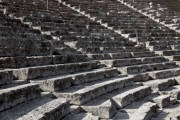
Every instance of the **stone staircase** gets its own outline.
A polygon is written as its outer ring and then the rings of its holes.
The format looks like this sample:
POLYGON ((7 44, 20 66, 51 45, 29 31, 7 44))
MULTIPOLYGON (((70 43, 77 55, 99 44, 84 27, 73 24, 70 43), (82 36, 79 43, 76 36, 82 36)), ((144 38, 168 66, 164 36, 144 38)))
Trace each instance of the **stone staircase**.
POLYGON ((168 119, 178 119, 180 115, 178 111, 179 106, 180 82, 180 76, 179 60, 180 53, 178 49, 179 39, 180 35, 167 27, 157 23, 145 16, 135 11, 123 4, 115 0, 110 1, 106 0, 96 1, 97 0, 87 1, 75 1, 71 0, 61 1, 51 0, 48 4, 48 11, 46 7, 47 2, 39 0, 15 0, 2 0, 0 3, 1 12, 0 13, 0 47, 2 51, 0 55, 0 102, 0 116, 2 120, 100 120, 146 120, 163 118, 168 119))
POLYGON ((168 0, 163 1, 161 0, 157 1, 151 0, 144 0, 146 1, 140 0, 142 1, 136 0, 132 1, 128 0, 117 0, 120 2, 126 5, 144 15, 163 25, 168 27, 173 30, 179 33, 179 20, 180 16, 179 12, 179 6, 177 6, 180 2, 177 0, 172 0, 174 1, 168 0))

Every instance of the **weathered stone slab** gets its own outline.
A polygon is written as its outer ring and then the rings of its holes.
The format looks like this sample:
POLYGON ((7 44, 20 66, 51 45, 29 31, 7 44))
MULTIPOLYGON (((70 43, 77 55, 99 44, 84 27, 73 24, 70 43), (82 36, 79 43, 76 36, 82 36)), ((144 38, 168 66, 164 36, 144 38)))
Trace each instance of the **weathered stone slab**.
POLYGON ((163 108, 169 105, 170 105, 170 96, 168 95, 161 95, 157 97, 152 100, 156 103, 157 103, 157 105, 161 108, 163 108))
POLYGON ((163 63, 156 63, 150 64, 136 65, 125 67, 121 67, 117 69, 121 71, 122 71, 122 73, 134 74, 146 72, 156 70, 170 69, 171 68, 177 67, 177 66, 175 62, 167 62, 163 63))
POLYGON ((84 63, 79 63, 63 64, 51 65, 41 66, 37 66, 33 67, 25 68, 18 69, 13 71, 13 75, 18 79, 26 80, 30 79, 34 79, 39 78, 51 76, 60 75, 64 74, 77 72, 82 71, 89 70, 93 69, 98 68, 98 62, 82 62, 84 63))
POLYGON ((170 78, 166 79, 160 79, 148 81, 143 83, 145 85, 150 86, 152 90, 156 91, 165 89, 176 84, 176 82, 174 78, 170 78))
MULTIPOLYGON (((83 83, 86 83, 98 80, 106 79, 107 78, 114 77, 118 75, 118 71, 115 69, 98 69, 100 70, 96 70, 87 72, 78 73, 65 76, 61 76, 57 77, 59 76, 52 78, 42 79, 41 88, 46 91, 52 91, 50 92, 62 90, 66 88, 68 88, 74 85, 79 85, 83 83)), ((37 80, 33 81, 36 82, 36 81, 37 80)))
POLYGON ((12 70, 0 70, 0 85, 7 84, 12 82, 14 78, 13 79, 13 74, 12 70))
POLYGON ((178 68, 175 68, 171 69, 163 70, 155 71, 148 73, 150 77, 152 77, 154 79, 161 79, 170 77, 174 77, 180 75, 180 69, 178 68))
POLYGON ((86 85, 87 84, 83 84, 79 86, 75 86, 70 88, 71 89, 63 90, 65 91, 55 93, 56 96, 65 98, 71 101, 69 102, 72 104, 80 105, 94 99, 99 96, 108 93, 106 92, 110 92, 116 89, 122 88, 131 84, 132 84, 133 81, 132 80, 133 77, 124 77, 120 78, 116 78, 108 79, 104 81, 91 83, 86 85))
POLYGON ((49 102, 31 111, 27 114, 17 119, 18 120, 55 120, 60 119, 66 115, 70 112, 70 107, 69 103, 65 100, 61 99, 56 99, 54 100, 49 102))
POLYGON ((110 67, 119 67, 128 66, 135 65, 146 64, 155 63, 166 62, 167 60, 163 57, 148 57, 144 58, 136 58, 122 59, 107 60, 100 61, 110 67))
POLYGON ((157 104, 156 103, 148 102, 144 104, 131 116, 130 120, 147 120, 151 119, 151 118, 156 112, 157 108, 157 104))
POLYGON ((150 87, 146 86, 140 86, 142 87, 133 88, 135 89, 128 90, 123 93, 120 94, 113 97, 112 96, 112 100, 120 107, 118 108, 122 108, 128 105, 134 101, 138 99, 140 99, 144 97, 149 95, 150 93, 151 95, 151 91, 150 87))
POLYGON ((77 114, 71 114, 64 118, 63 120, 99 120, 99 116, 95 116, 90 113, 81 113, 77 114))
POLYGON ((39 84, 33 84, 29 83, 31 84, 27 84, 14 87, 0 90, 0 99, 2 104, 0 106, 0 111, 2 111, 6 109, 10 108, 16 105, 27 101, 38 97, 40 96, 40 89, 38 85, 39 84))
POLYGON ((108 99, 108 97, 101 97, 99 98, 94 100, 82 106, 81 106, 83 110, 85 110, 87 112, 91 113, 100 117, 101 118, 105 118, 107 119, 112 117, 117 111, 117 107, 113 102, 112 100, 108 99))

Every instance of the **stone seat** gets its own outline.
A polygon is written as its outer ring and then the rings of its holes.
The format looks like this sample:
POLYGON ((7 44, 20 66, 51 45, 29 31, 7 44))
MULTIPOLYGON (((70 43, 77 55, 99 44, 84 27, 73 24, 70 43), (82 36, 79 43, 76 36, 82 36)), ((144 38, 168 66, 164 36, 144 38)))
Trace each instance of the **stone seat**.
POLYGON ((81 112, 83 113, 77 113, 79 114, 74 113, 76 114, 71 114, 65 117, 63 120, 89 120, 87 119, 95 120, 99 120, 99 116, 95 116, 91 114, 93 113, 87 113, 81 112))
POLYGON ((10 88, 8 88, 0 90, 0 94, 2 103, 0 107, 0 111, 2 111, 12 107, 18 104, 34 99, 40 96, 40 89, 38 85, 39 84, 29 83, 31 84, 27 84, 14 87, 10 88))
POLYGON ((162 51, 157 51, 157 53, 158 53, 165 56, 170 56, 179 55, 180 53, 180 51, 178 50, 166 50, 162 51))
POLYGON ((168 119, 166 120, 170 119, 173 119, 178 120, 180 116, 179 114, 179 110, 180 106, 177 104, 173 104, 175 105, 171 105, 163 110, 163 111, 158 112, 158 115, 153 117, 152 120, 159 120, 168 119))
POLYGON ((178 80, 179 73, 179 69, 178 67, 174 67, 174 68, 158 70, 144 72, 142 73, 135 74, 131 75, 134 76, 134 81, 137 82, 143 82, 151 80, 161 79, 165 79, 172 78, 172 79, 176 78, 178 80))
POLYGON ((157 104, 149 101, 150 102, 143 102, 145 103, 141 105, 140 106, 137 102, 135 103, 139 105, 137 105, 135 106, 138 108, 134 108, 134 109, 133 108, 135 105, 134 105, 131 107, 128 108, 131 109, 133 110, 132 111, 128 111, 129 110, 124 109, 127 110, 124 112, 124 113, 120 111, 117 113, 113 119, 118 120, 118 119, 131 120, 143 120, 147 118, 147 119, 151 119, 152 116, 155 115, 158 107, 157 108, 157 104), (136 113, 135 111, 133 111, 135 109, 136 109, 136 113), (127 111, 128 112, 127 113, 125 112, 127 111))
POLYGON ((161 94, 163 95, 156 93, 152 93, 154 94, 150 94, 141 99, 137 99, 139 100, 133 102, 133 103, 118 111, 117 113, 112 119, 116 120, 120 119, 127 120, 138 120, 151 119, 155 116, 157 115, 158 109, 159 108, 165 107, 167 106, 163 106, 168 104, 170 105, 172 104, 170 100, 170 99, 169 95, 165 95, 161 94))
POLYGON ((140 47, 132 47, 128 46, 130 47, 91 47, 81 48, 77 49, 77 51, 81 51, 83 53, 91 53, 89 54, 96 53, 108 53, 123 52, 140 52, 147 51, 148 53, 148 50, 144 48, 140 47))
POLYGON ((133 65, 148 64, 153 63, 168 62, 166 61, 168 60, 163 57, 146 57, 142 58, 136 58, 122 59, 107 60, 102 60, 101 63, 103 63, 110 67, 120 67, 133 65))
POLYGON ((51 55, 51 52, 52 50, 48 48, 37 48, 29 49, 23 48, 25 49, 19 48, 12 48, 14 49, 10 48, 0 48, 0 55, 1 57, 5 57, 20 56, 40 56, 51 55))
POLYGON ((157 56, 152 52, 116 52, 114 53, 102 53, 90 54, 86 54, 89 59, 92 60, 104 60, 119 59, 131 58, 146 57, 150 57, 157 56))
POLYGON ((83 47, 83 45, 87 45, 88 44, 93 46, 97 45, 98 46, 108 46, 109 44, 116 47, 125 46, 132 46, 136 44, 134 42, 126 41, 111 41, 111 43, 107 41, 101 41, 103 42, 95 41, 86 41, 82 42, 84 41, 80 41, 78 42, 77 42, 76 46, 79 47, 83 47))
POLYGON ((58 40, 53 40, 51 41, 50 41, 52 46, 55 48, 67 47, 67 45, 65 45, 64 41, 58 40))
POLYGON ((151 90, 150 88, 146 86, 132 85, 133 86, 128 86, 124 88, 118 89, 97 98, 88 103, 81 106, 83 110, 84 110, 100 117, 101 118, 110 118, 114 116, 118 111, 119 109, 124 107, 130 104, 135 101, 151 94, 151 90), (143 93, 140 96, 139 94, 138 96, 139 92, 143 93))
POLYGON ((83 48, 85 47, 77 49, 77 51, 79 51, 83 53, 91 53, 89 54, 96 53, 108 53, 123 52, 143 52, 143 51, 147 52, 150 51, 145 48, 140 46, 138 47, 132 47, 128 46, 124 47, 94 47, 86 46, 88 47, 83 48))
POLYGON ((100 62, 82 62, 78 63, 73 63, 63 64, 47 65, 41 66, 27 67, 13 70, 13 73, 16 79, 27 80, 35 79, 49 76, 53 76, 57 75, 68 74, 77 72, 81 71, 85 71, 98 68, 101 67, 99 63, 100 62))
MULTIPOLYGON (((180 98, 180 85, 177 85, 173 86, 167 89, 161 91, 163 95, 164 94, 167 94, 171 96, 171 97, 177 99, 175 100, 179 100, 180 98)), ((176 76, 176 81, 179 82, 179 78, 177 77, 176 76)))
POLYGON ((180 72, 179 68, 170 68, 172 69, 159 70, 151 72, 148 73, 151 78, 154 79, 161 79, 171 77, 179 76, 179 72, 180 72))
POLYGON ((132 46, 135 44, 130 42, 128 43, 123 43, 125 44, 121 43, 123 44, 116 42, 110 44, 108 43, 99 43, 101 44, 95 43, 83 42, 79 42, 74 44, 72 43, 68 43, 76 47, 77 48, 81 48, 85 46, 91 45, 93 47, 112 47, 110 46, 117 47, 121 47, 128 46, 132 46))
POLYGON ((80 50, 72 48, 68 46, 63 46, 65 47, 60 47, 54 48, 52 54, 55 55, 66 55, 79 54, 83 54, 85 53, 80 50))
POLYGON ((135 65, 123 67, 118 67, 118 69, 121 73, 130 74, 136 74, 146 72, 157 70, 169 69, 178 67, 175 62, 163 62, 161 63, 151 63, 147 64, 135 65))
POLYGON ((0 39, 0 44, 1 42, 0 46, 1 48, 3 47, 10 48, 14 49, 12 48, 22 48, 26 49, 24 48, 29 49, 36 48, 34 49, 43 48, 50 48, 51 46, 51 44, 49 42, 43 41, 27 40, 20 39, 16 39, 10 40, 12 39, 5 39, 7 40, 0 39))
POLYGON ((24 103, 19 104, 11 109, 4 111, 0 113, 0 116, 2 120, 13 120, 15 119, 20 120, 29 119, 27 120, 44 119, 51 119, 61 118, 68 114, 70 111, 70 107, 68 102, 62 99, 56 99, 51 97, 46 93, 42 93, 40 97, 35 99, 29 101, 29 100, 24 103))
POLYGON ((152 90, 155 91, 163 90, 169 88, 169 87, 177 84, 175 79, 173 78, 167 78, 165 79, 161 79, 151 80, 144 83, 143 84, 151 87, 152 90))
MULTIPOLYGON (((127 39, 122 38, 120 37, 118 38, 114 37, 113 39, 107 36, 105 37, 104 38, 102 34, 97 34, 95 35, 94 33, 94 38, 92 39, 93 38, 88 35, 84 35, 78 36, 74 35, 76 36, 78 40, 74 40, 80 42, 92 42, 93 44, 94 41, 98 43, 98 42, 102 42, 102 44, 107 44, 109 40, 111 40, 113 45, 115 43, 116 43, 120 44, 121 47, 121 44, 127 44, 128 44, 128 43, 127 39)), ((65 42, 67 41, 68 42, 72 41, 73 39, 72 40, 68 39, 70 40, 67 39, 65 42)), ((133 44, 133 42, 129 42, 129 44, 133 44)), ((106 34, 109 35, 113 35, 111 34, 106 34)), ((66 37, 68 38, 68 36, 66 37)), ((65 36, 64 38, 66 38, 65 36)))
POLYGON ((180 61, 180 55, 175 55, 171 56, 167 56, 170 60, 175 61, 180 61))
MULTIPOLYGON (((47 22, 60 23, 64 21, 62 19, 61 21, 61 16, 58 16, 58 13, 55 17, 54 15, 51 19, 47 18, 52 15, 48 15, 47 12, 38 12, 38 14, 34 11, 28 12, 30 11, 26 11, 25 15, 26 15, 31 14, 32 14, 30 18, 30 16, 25 17, 24 21, 26 22, 30 22, 36 20, 42 20, 42 22, 47 23, 47 22), (41 14, 47 15, 45 16, 41 16, 41 14)), ((20 16, 24 15, 24 13, 20 13, 22 12, 20 10, 15 13, 15 14, 19 16, 20 16)))
POLYGON ((1 62, 0 68, 18 68, 34 66, 48 65, 53 64, 62 64, 66 63, 83 62, 88 61, 87 55, 83 54, 73 54, 75 55, 71 54, 73 55, 55 55, 39 56, 31 56, 27 57, 29 56, 13 57, 4 57, 0 58, 0 62, 1 62))
MULTIPOLYGON (((68 75, 62 76, 61 74, 60 76, 48 77, 45 78, 32 80, 32 82, 39 83, 41 83, 41 87, 44 91, 57 92, 67 88, 69 88, 73 86, 80 85, 84 83, 89 83, 95 81, 106 79, 113 77, 115 77, 119 75, 119 71, 118 73, 117 69, 112 69, 103 68, 99 69, 93 70, 82 72, 80 72, 68 75)), ((127 75, 121 75, 122 77, 127 75)))
POLYGON ((172 50, 179 50, 180 49, 180 45, 176 44, 178 45, 174 45, 170 46, 172 47, 172 50))
POLYGON ((155 51, 161 51, 166 50, 170 50, 174 49, 174 45, 166 45, 156 44, 158 45, 151 46, 147 46, 150 50, 155 51))
POLYGON ((1 80, 0 81, 0 85, 11 83, 13 80, 13 75, 12 70, 0 70, 0 74, 1 80))
POLYGON ((0 34, 2 37, 1 39, 4 40, 14 39, 17 40, 18 39, 26 41, 25 40, 29 41, 27 40, 31 41, 29 40, 39 41, 43 41, 41 42, 49 40, 44 36, 37 36, 39 35, 36 35, 40 33, 36 30, 32 30, 32 31, 27 32, 29 33, 17 32, 19 33, 15 32, 11 32, 13 33, 9 32, 10 33, 5 32, 3 33, 2 31, 0 34))
POLYGON ((170 40, 168 41, 154 41, 146 42, 147 45, 152 46, 160 44, 161 45, 176 45, 180 44, 180 41, 178 40, 170 40))
POLYGON ((148 40, 144 40, 144 43, 145 41, 148 46, 148 43, 152 42, 156 43, 155 44, 161 42, 159 43, 165 44, 163 43, 164 41, 166 45, 166 42, 168 45, 168 41, 172 42, 172 44, 174 40, 174 44, 176 40, 177 42, 179 38, 177 36, 177 38, 169 36, 167 37, 163 37, 157 36, 153 38, 149 38, 148 40), (156 42, 156 41, 157 41, 158 42, 156 42))
POLYGON ((97 81, 89 83, 83 84, 76 86, 74 86, 68 89, 63 90, 59 92, 55 92, 54 94, 58 97, 67 98, 65 99, 70 100, 70 102, 71 104, 80 105, 88 102, 89 101, 94 99, 99 96, 107 93, 119 88, 123 88, 123 87, 127 86, 132 83, 132 77, 119 77, 121 78, 116 77, 115 78, 107 79, 99 81, 97 81))

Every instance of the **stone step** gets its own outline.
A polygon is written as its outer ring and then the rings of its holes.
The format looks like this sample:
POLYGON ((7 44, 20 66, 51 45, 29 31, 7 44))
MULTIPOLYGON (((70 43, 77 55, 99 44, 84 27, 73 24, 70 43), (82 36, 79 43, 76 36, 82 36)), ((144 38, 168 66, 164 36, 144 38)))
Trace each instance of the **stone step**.
POLYGON ((126 46, 133 46, 137 44, 133 42, 122 42, 124 43, 119 42, 115 42, 111 41, 112 42, 105 42, 107 43, 103 42, 91 42, 85 41, 83 42, 74 42, 66 43, 66 46, 68 44, 72 45, 72 43, 74 47, 75 45, 77 48, 82 47, 89 45, 96 47, 100 47, 99 46, 104 47, 115 46, 113 47, 126 46))
POLYGON ((179 120, 180 118, 180 104, 178 103, 179 104, 170 105, 169 107, 162 109, 164 110, 159 111, 157 115, 152 118, 152 120, 179 120))
MULTIPOLYGON (((1 39, 7 40, 10 39, 12 40, 13 39, 18 42, 25 40, 25 41, 28 40, 26 41, 31 40, 33 40, 34 37, 35 40, 34 41, 40 42, 41 39, 42 41, 42 42, 48 39, 43 39, 47 37, 43 36, 39 36, 40 32, 41 31, 35 30, 31 30, 33 29, 27 30, 26 28, 24 32, 22 31, 8 31, 10 32, 4 31, 0 31, 0 35, 3 37, 1 39), (9 36, 10 34, 14 36, 9 36)), ((9 22, 5 22, 7 23, 1 23, 5 26, 13 26, 15 27, 13 23, 13 25, 9 22)), ((19 28, 21 26, 22 28, 22 26, 27 28, 30 26, 23 24, 19 24, 19 28)), ((18 45, 16 42, 15 45, 18 45)), ((10 42, 13 43, 13 41, 10 42)), ((32 44, 36 45, 33 43, 32 43, 32 44)), ((14 19, 13 20, 14 22, 14 19)))
POLYGON ((147 48, 146 50, 145 47, 131 47, 125 46, 123 47, 89 47, 83 48, 85 47, 81 48, 77 49, 77 50, 82 52, 85 53, 109 53, 124 52, 148 52, 147 48))
POLYGON ((59 92, 55 92, 54 94, 58 97, 66 98, 68 101, 69 99, 71 104, 80 105, 88 102, 89 101, 94 99, 99 96, 108 93, 106 92, 110 92, 116 89, 122 88, 131 84, 132 84, 133 77, 129 76, 131 77, 117 77, 109 79, 101 80, 102 81, 97 81, 89 83, 83 84, 76 86, 74 86, 68 89, 63 90, 59 92))
POLYGON ((174 77, 180 75, 180 69, 178 68, 173 68, 169 69, 161 70, 156 71, 148 72, 149 76, 153 79, 161 79, 170 77, 174 77))
POLYGON ((180 55, 180 51, 178 50, 165 50, 163 51, 157 51, 155 52, 161 55, 168 56, 180 55))
POLYGON ((73 48, 71 48, 67 46, 63 47, 57 47, 59 48, 56 47, 53 49, 52 54, 55 55, 66 55, 79 54, 86 54, 80 50, 77 50, 73 48))
POLYGON ((175 62, 165 62, 163 63, 154 63, 150 64, 136 65, 123 67, 119 67, 118 69, 121 73, 126 74, 134 74, 146 72, 151 71, 158 70, 169 69, 173 68, 178 67, 175 62))
POLYGON ((148 46, 147 48, 151 50, 151 51, 155 51, 168 50, 172 50, 173 48, 173 46, 169 45, 164 46, 160 45, 156 45, 154 46, 148 46))
POLYGON ((156 56, 155 52, 144 51, 142 52, 132 52, 132 56, 136 58, 137 56, 137 58, 140 57, 151 57, 156 56))
POLYGON ((0 90, 9 88, 14 87, 25 84, 30 83, 28 81, 20 80, 14 80, 10 82, 5 84, 0 85, 0 90))
POLYGON ((129 76, 133 76, 134 77, 134 81, 137 82, 144 82, 149 80, 153 80, 152 79, 149 75, 148 72, 143 72, 145 73, 141 73, 129 75, 129 76))
POLYGON ((33 66, 37 66, 53 64, 60 64, 69 63, 80 62, 84 62, 88 60, 87 56, 84 54, 80 55, 82 54, 76 54, 78 55, 74 54, 75 55, 71 54, 73 55, 57 55, 41 56, 33 56, 25 57, 27 56, 17 57, 19 56, 15 57, 4 57, 0 58, 0 68, 19 68, 33 66))
POLYGON ((99 120, 99 116, 95 116, 90 113, 80 113, 76 114, 71 114, 64 118, 63 120, 99 120))
MULTIPOLYGON (((78 44, 80 45, 85 43, 85 44, 89 43, 87 44, 97 44, 95 45, 109 44, 110 40, 109 42, 109 39, 100 39, 100 37, 99 35, 97 39, 97 37, 93 39, 87 34, 88 35, 84 36, 82 35, 79 40, 75 40, 73 41, 71 40, 64 42, 67 43, 65 42, 70 43, 78 44)), ((136 43, 131 41, 129 41, 126 39, 120 36, 118 38, 118 35, 110 32, 111 31, 107 31, 107 29, 99 28, 98 27, 97 25, 96 28, 93 29, 98 29, 105 33, 110 34, 115 38, 112 38, 111 41, 113 46, 115 44, 127 46, 125 45, 128 44, 136 45, 136 43)), ((78 32, 74 32, 75 34, 78 32)), ((95 32, 91 33, 94 34, 94 33, 95 32)))
POLYGON ((151 80, 143 83, 143 85, 145 85, 151 87, 152 90, 155 91, 160 91, 168 88, 172 86, 177 84, 176 80, 173 78, 168 78, 166 79, 161 79, 151 80))
POLYGON ((27 114, 17 119, 20 120, 39 120, 43 119, 47 120, 51 119, 52 120, 56 120, 57 118, 60 119, 64 117, 65 115, 69 113, 69 103, 65 100, 60 99, 56 99, 54 100, 49 102, 31 111, 27 114))
POLYGON ((156 103, 148 102, 144 104, 131 116, 130 120, 146 120, 151 119, 152 116, 155 115, 157 107, 157 104, 156 103))
POLYGON ((2 85, 7 84, 12 82, 14 78, 12 70, 0 70, 0 85, 2 85))
POLYGON ((170 95, 161 95, 152 99, 156 104, 157 102, 157 104, 161 109, 168 106, 169 104, 170 106, 170 95))
POLYGON ((156 103, 151 102, 146 100, 139 100, 141 101, 137 101, 131 104, 125 108, 121 110, 119 110, 115 116, 111 119, 109 120, 122 120, 120 119, 125 120, 150 120, 153 115, 155 115, 158 108, 156 103))
POLYGON ((168 45, 176 45, 180 44, 180 41, 178 40, 170 40, 168 41, 152 41, 146 42, 146 45, 150 46, 159 45, 157 44, 161 45, 165 45, 163 46, 168 45))
POLYGON ((21 48, 12 48, 14 49, 10 48, 0 48, 0 57, 5 57, 20 56, 40 56, 51 55, 52 50, 49 48, 37 48, 29 49, 23 48, 25 49, 21 48))
MULTIPOLYGON (((153 116, 158 114, 155 112, 158 112, 158 108, 163 109, 159 107, 166 107, 167 105, 171 105, 170 100, 170 96, 168 95, 162 95, 157 92, 155 93, 149 94, 149 95, 143 98, 139 99, 136 101, 135 101, 131 104, 120 110, 119 111, 113 118, 112 120, 117 120, 121 119, 126 120, 132 119, 133 120, 137 117, 133 116, 136 114, 138 110, 142 108, 142 105, 143 107, 145 103, 146 104, 150 102, 155 104, 155 107, 153 115, 148 113, 149 112, 145 113, 144 114, 142 110, 142 115, 139 116, 144 118, 142 119, 144 120, 151 119, 153 116), (147 118, 142 117, 145 115, 147 118), (150 116, 147 115, 149 114, 150 116)), ((149 108, 147 107, 148 109, 151 108, 149 105, 149 108)))
POLYGON ((180 55, 176 55, 172 56, 166 56, 169 57, 170 60, 176 61, 180 61, 180 55))
POLYGON ((41 48, 45 47, 50 48, 51 46, 50 42, 43 41, 31 40, 15 39, 11 40, 13 39, 9 39, 3 40, 5 39, 0 39, 0 43, 1 43, 0 47, 4 47, 13 49, 14 48, 25 48, 30 49, 37 48, 41 48))
POLYGON ((119 108, 122 108, 130 104, 136 100, 137 100, 149 95, 150 93, 151 95, 151 91, 150 87, 146 86, 141 86, 136 88, 123 92, 122 94, 118 94, 118 95, 112 97, 112 100, 117 104, 119 108))
POLYGON ((72 47, 76 49, 80 49, 85 47, 86 46, 90 45, 92 47, 96 47, 94 48, 99 47, 119 47, 130 46, 134 47, 134 45, 129 44, 131 45, 122 45, 117 43, 111 44, 112 43, 102 44, 104 43, 100 44, 94 43, 95 44, 85 42, 83 43, 78 43, 80 44, 76 43, 78 44, 72 43, 66 43, 65 45, 72 47))
POLYGON ((180 49, 180 45, 173 45, 172 48, 174 50, 179 50, 180 49))
POLYGON ((146 57, 142 58, 136 58, 122 59, 108 60, 103 60, 100 62, 108 66, 109 67, 120 67, 134 65, 146 64, 155 63, 157 63, 169 61, 163 57, 146 57))
MULTIPOLYGON (((82 72, 69 75, 63 76, 57 76, 52 78, 52 77, 44 79, 46 78, 44 78, 39 80, 35 80, 32 82, 36 82, 41 83, 40 87, 45 91, 53 92, 62 90, 68 88, 72 86, 79 85, 83 83, 88 83, 93 81, 102 80, 108 78, 114 77, 119 75, 119 71, 118 73, 117 69, 109 69, 101 68, 103 69, 99 69, 86 72, 82 72)), ((123 76, 122 74, 121 76, 123 76)))
POLYGON ((88 103, 83 105, 81 108, 85 111, 89 113, 93 113, 91 114, 96 115, 103 119, 108 119, 115 115, 118 110, 118 109, 116 105, 111 99, 112 98, 108 98, 108 96, 103 96, 101 97, 96 99, 88 103))
POLYGON ((0 90, 0 96, 2 105, 1 103, 0 107, 0 111, 2 111, 15 106, 18 104, 34 99, 40 96, 41 91, 38 84, 30 83, 28 84, 22 85, 10 88, 0 90))
POLYGON ((176 63, 179 67, 180 64, 180 61, 173 61, 176 62, 176 63))
POLYGON ((175 100, 179 100, 180 98, 180 85, 177 85, 173 86, 165 90, 161 91, 163 94, 170 95, 171 97, 177 99, 175 100))
POLYGON ((136 100, 144 97, 150 94, 151 92, 151 91, 150 87, 141 86, 137 85, 133 86, 122 89, 115 90, 110 93, 104 95, 99 97, 96 99, 88 103, 81 106, 83 110, 84 110, 100 117, 101 118, 109 118, 113 117, 116 113, 118 109, 128 105, 129 104, 136 100), (143 94, 138 94, 141 92, 143 94))
POLYGON ((16 79, 26 80, 33 79, 37 79, 39 78, 52 76, 65 74, 78 72, 83 71, 85 71, 93 69, 99 68, 99 63, 97 62, 80 62, 82 63, 77 63, 61 64, 49 65, 43 66, 39 66, 23 68, 18 69, 14 70, 13 71, 13 75, 14 75, 16 79))
POLYGON ((116 59, 131 58, 144 57, 150 57, 157 56, 152 52, 117 52, 115 53, 107 53, 93 54, 87 54, 87 57, 93 60, 101 60, 116 59))
POLYGON ((22 103, 8 110, 4 111, 0 113, 1 120, 37 120, 43 119, 48 120, 50 119, 55 120, 58 118, 60 118, 60 119, 66 115, 66 114, 70 112, 70 106, 68 102, 63 99, 55 99, 51 97, 48 95, 45 94, 40 97, 36 99, 22 103))

